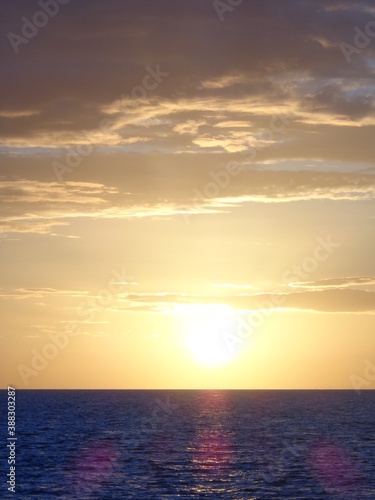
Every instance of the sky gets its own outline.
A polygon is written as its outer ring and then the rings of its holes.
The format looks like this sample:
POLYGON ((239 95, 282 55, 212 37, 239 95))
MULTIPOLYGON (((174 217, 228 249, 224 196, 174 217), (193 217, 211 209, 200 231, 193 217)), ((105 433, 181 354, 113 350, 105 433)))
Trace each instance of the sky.
POLYGON ((375 266, 373 257, 375 214, 374 138, 375 134, 375 7, 373 1, 315 0, 215 0, 36 1, 16 0, 5 5, 0 22, 1 79, 0 104, 0 307, 1 385, 23 388, 221 389, 371 389, 375 382, 375 266))

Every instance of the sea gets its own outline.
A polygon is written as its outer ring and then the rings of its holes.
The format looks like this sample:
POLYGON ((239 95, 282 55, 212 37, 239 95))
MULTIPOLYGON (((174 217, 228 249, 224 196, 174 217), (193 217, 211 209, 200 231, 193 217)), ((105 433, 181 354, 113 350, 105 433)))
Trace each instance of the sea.
POLYGON ((326 499, 375 500, 375 391, 334 391, 126 390, 17 390, 16 394, 15 493, 8 491, 7 476, 9 472, 7 438, 7 392, 1 390, 1 471, 0 498, 51 499, 193 499, 205 498, 220 499, 326 499))

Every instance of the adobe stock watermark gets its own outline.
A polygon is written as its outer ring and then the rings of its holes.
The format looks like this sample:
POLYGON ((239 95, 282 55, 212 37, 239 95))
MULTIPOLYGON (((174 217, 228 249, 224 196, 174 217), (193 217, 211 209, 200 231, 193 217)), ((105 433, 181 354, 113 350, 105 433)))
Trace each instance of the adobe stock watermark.
POLYGON ((71 0, 40 0, 36 3, 43 9, 35 12, 30 20, 25 16, 21 17, 22 25, 21 30, 22 36, 13 32, 8 32, 7 37, 15 53, 18 54, 20 50, 20 45, 29 43, 31 39, 35 38, 39 32, 39 30, 47 25, 50 19, 55 17, 60 12, 60 5, 67 5, 71 0))
MULTIPOLYGON (((86 136, 87 141, 84 145, 70 146, 65 148, 66 152, 65 161, 56 161, 52 162, 52 167, 59 182, 63 182, 63 177, 81 165, 83 158, 92 154, 97 143, 97 139, 93 140, 92 137, 103 136, 112 133, 115 122, 104 117, 99 123, 98 128, 91 131, 84 130, 82 133, 86 136)), ((134 86, 129 95, 122 94, 119 99, 121 102, 120 108, 133 108, 141 101, 147 98, 149 92, 156 89, 170 73, 160 70, 160 64, 156 64, 156 68, 147 65, 145 69, 147 74, 143 77, 141 85, 134 86)))
MULTIPOLYGON (((169 395, 166 399, 166 403, 163 403, 160 398, 156 398, 153 409, 152 414, 149 416, 141 418, 140 428, 143 435, 146 435, 153 432, 165 430, 169 423, 169 417, 173 414, 174 410, 178 409, 178 405, 170 403, 169 395)), ((140 441, 139 437, 137 441, 140 441)))
MULTIPOLYGON (((354 27, 354 32, 353 45, 346 42, 340 43, 340 47, 343 54, 348 64, 350 64, 352 60, 352 56, 355 54, 357 55, 361 53, 361 51, 368 47, 370 43, 372 38, 375 38, 375 20, 369 20, 366 24, 363 30, 357 26, 354 27)), ((371 13, 374 17, 375 15, 371 13)))
MULTIPOLYGON (((212 179, 205 184, 201 190, 195 187, 192 191, 195 200, 209 201, 218 197, 229 185, 233 177, 237 177, 245 168, 245 164, 254 162, 258 151, 262 149, 261 145, 250 146, 250 156, 247 156, 242 162, 234 161, 229 161, 225 167, 218 171, 210 171, 208 176, 212 179)), ((258 139, 260 141, 274 141, 276 133, 281 133, 291 121, 284 115, 272 115, 269 125, 258 139)), ((190 223, 190 217, 193 212, 188 208, 184 207, 181 214, 186 223, 190 223)), ((197 210, 202 206, 198 203, 194 201, 193 209, 197 210)))
POLYGON ((365 359, 364 362, 363 377, 353 373, 350 377, 350 381, 357 394, 361 394, 361 390, 370 388, 372 383, 375 381, 375 365, 369 359, 365 359))
MULTIPOLYGON (((22 382, 26 388, 29 384, 30 377, 37 377, 49 364, 53 360, 57 357, 59 353, 66 349, 69 344, 71 339, 83 333, 81 326, 79 321, 70 321, 65 324, 64 330, 56 333, 50 331, 47 336, 50 342, 46 343, 40 350, 33 348, 31 351, 31 359, 29 365, 20 364, 16 367, 22 382)), ((118 295, 124 292, 129 278, 124 269, 120 273, 117 271, 112 271, 112 278, 108 283, 107 288, 102 289, 94 296, 87 297, 85 301, 78 306, 76 311, 78 316, 88 321, 94 322, 97 312, 113 305, 118 295)))
MULTIPOLYGON (((86 321, 94 321, 98 312, 111 306, 117 298, 117 296, 125 291, 127 285, 137 283, 129 281, 134 278, 127 274, 125 269, 122 269, 121 273, 115 270, 112 271, 112 278, 108 283, 107 288, 100 289, 94 296, 89 296, 78 306, 76 311, 78 316, 85 318, 86 321)), ((67 327, 69 332, 77 330, 79 327, 79 323, 75 322, 69 322, 67 327)))
POLYGON ((212 4, 221 22, 225 19, 224 15, 228 12, 233 12, 238 5, 242 4, 243 0, 213 0, 212 4))
MULTIPOLYGON (((275 309, 279 308, 287 300, 287 295, 276 292, 272 292, 269 298, 262 300, 258 309, 251 312, 246 319, 239 317, 236 333, 227 332, 223 332, 222 336, 227 348, 233 353, 237 347, 243 344, 245 340, 251 338, 257 328, 261 327, 265 319, 271 316, 275 309)), ((289 285, 289 283, 307 279, 309 275, 315 272, 321 263, 327 260, 341 244, 332 241, 331 236, 327 236, 325 240, 321 238, 317 238, 317 244, 311 256, 304 258, 301 264, 292 266, 283 273, 282 278, 283 284, 289 285)))

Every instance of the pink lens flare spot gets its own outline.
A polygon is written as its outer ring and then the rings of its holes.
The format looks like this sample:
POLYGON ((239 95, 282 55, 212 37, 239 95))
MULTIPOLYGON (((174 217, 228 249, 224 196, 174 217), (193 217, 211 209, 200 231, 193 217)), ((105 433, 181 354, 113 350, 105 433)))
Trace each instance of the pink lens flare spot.
POLYGON ((315 445, 311 450, 308 458, 310 467, 314 475, 322 484, 325 488, 333 488, 345 491, 352 488, 359 483, 360 475, 356 465, 345 449, 338 445, 331 442, 324 442, 324 441, 315 445))
POLYGON ((103 443, 98 442, 82 450, 80 455, 77 460, 75 468, 77 487, 82 488, 94 489, 98 487, 103 483, 109 480, 115 469, 119 457, 119 453, 114 446, 107 443, 103 443))

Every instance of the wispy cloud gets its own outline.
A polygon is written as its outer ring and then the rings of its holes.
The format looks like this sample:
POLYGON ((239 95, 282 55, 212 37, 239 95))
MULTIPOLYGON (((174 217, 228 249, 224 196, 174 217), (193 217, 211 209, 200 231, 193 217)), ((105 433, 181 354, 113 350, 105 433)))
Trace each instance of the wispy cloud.
POLYGON ((142 311, 157 312, 173 312, 174 306, 189 305, 225 305, 235 310, 244 310, 289 309, 327 313, 375 313, 375 292, 347 289, 330 289, 326 290, 320 290, 283 293, 278 292, 272 293, 241 294, 225 296, 212 296, 177 294, 128 294, 116 308, 120 310, 134 310, 140 307, 142 311))
POLYGON ((329 278, 328 278, 315 281, 299 282, 290 283, 289 286, 296 288, 303 288, 323 290, 325 289, 346 288, 350 287, 357 286, 365 287, 369 285, 375 285, 375 277, 367 277, 362 276, 358 277, 329 278))

